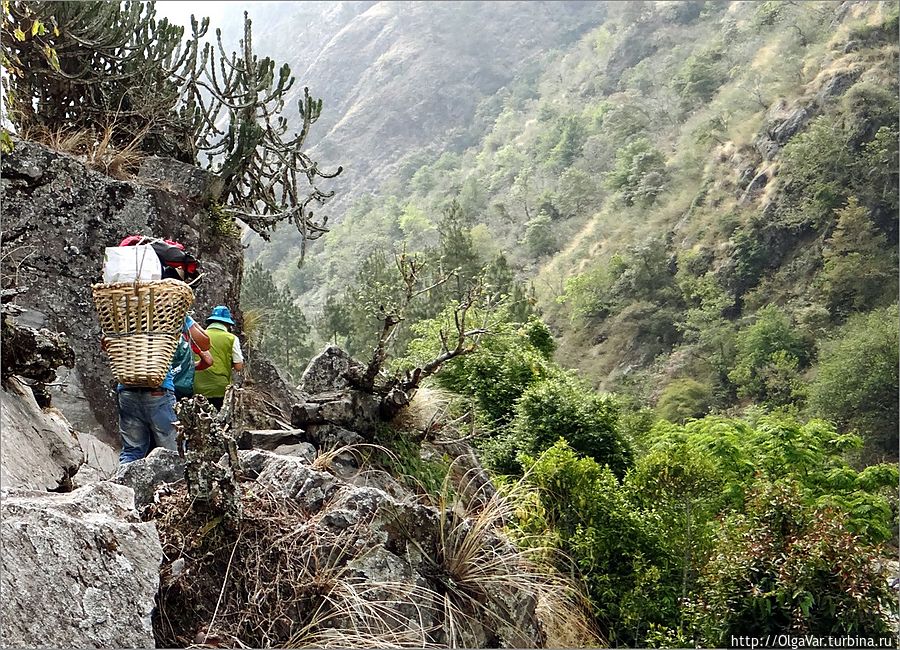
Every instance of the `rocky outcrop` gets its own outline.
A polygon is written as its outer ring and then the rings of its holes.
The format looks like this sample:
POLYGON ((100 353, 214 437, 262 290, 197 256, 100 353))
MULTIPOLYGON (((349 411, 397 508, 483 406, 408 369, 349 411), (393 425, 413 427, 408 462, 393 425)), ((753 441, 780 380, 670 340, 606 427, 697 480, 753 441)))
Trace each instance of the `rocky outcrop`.
POLYGON ((162 551, 153 523, 142 523, 135 516, 131 489, 105 482, 81 488, 64 496, 24 490, 4 490, 0 502, 0 535, 3 551, 0 557, 0 635, 3 647, 134 648, 154 648, 151 616, 158 584, 162 551))
MULTIPOLYGON (((444 510, 419 503, 395 484, 394 496, 374 485, 356 485, 333 473, 326 464, 260 450, 239 451, 243 475, 250 483, 244 488, 273 504, 286 500, 290 506, 279 516, 292 518, 282 523, 292 531, 288 537, 307 550, 293 559, 289 575, 308 575, 305 579, 328 587, 334 612, 321 620, 321 629, 312 623, 295 640, 316 644, 326 637, 339 645, 361 631, 376 640, 418 639, 422 642, 459 647, 538 647, 545 640, 538 621, 536 596, 514 577, 526 569, 514 547, 498 533, 499 528, 471 518, 448 507, 444 510)), ((168 579, 165 608, 176 605, 181 593, 202 600, 193 585, 206 583, 204 559, 197 553, 178 556, 175 547, 163 573, 168 579)), ((274 544, 266 544, 268 567, 283 566, 274 544)), ((212 634, 230 639, 234 629, 223 623, 221 629, 201 630, 199 635, 212 634)), ((193 638, 196 631, 189 621, 178 621, 180 638, 193 638)), ((188 533, 163 529, 164 542, 188 533)), ((260 528, 245 529, 241 536, 262 535, 260 528)), ((241 583, 253 590, 251 576, 241 576, 241 583)), ((294 612, 302 618, 304 605, 300 599, 294 612)), ((268 580, 281 580, 280 574, 270 572, 268 580)), ((159 508, 171 507, 164 499, 159 508)), ((238 551, 246 559, 247 550, 238 551)))
POLYGON ((350 377, 355 374, 360 376, 364 371, 364 366, 349 355, 336 345, 327 345, 325 349, 311 360, 301 378, 299 390, 308 395, 320 393, 340 391, 351 387, 350 377))
POLYGON ((120 466, 113 478, 114 482, 133 489, 135 507, 139 509, 153 502, 156 491, 165 484, 176 483, 184 480, 185 461, 177 452, 162 448, 155 448, 145 458, 120 466))
POLYGON ((64 333, 75 354, 75 366, 65 389, 51 388, 54 404, 65 414, 76 429, 118 446, 113 378, 106 358, 99 348, 100 329, 91 301, 90 284, 100 281, 104 247, 117 244, 126 235, 138 233, 177 239, 199 257, 205 275, 197 290, 193 313, 201 321, 214 304, 228 304, 239 317, 238 296, 242 269, 242 250, 238 239, 218 231, 209 210, 209 201, 216 196, 217 179, 193 166, 162 158, 146 159, 138 177, 124 182, 88 168, 82 160, 34 143, 16 140, 14 150, 0 161, 0 198, 3 204, 4 224, 2 273, 6 281, 16 278, 28 290, 15 298, 16 303, 30 309, 27 325, 64 333))
POLYGON ((784 145, 793 137, 805 128, 810 121, 822 112, 829 103, 846 92, 860 77, 862 70, 861 66, 851 64, 847 69, 838 68, 833 72, 824 71, 807 85, 807 95, 793 104, 781 99, 772 104, 766 113, 764 126, 754 139, 753 144, 765 161, 772 161, 784 145))
POLYGON ((78 438, 63 417, 54 410, 42 410, 37 403, 30 388, 15 377, 5 381, 0 394, 0 419, 2 423, 2 435, 0 439, 0 486, 5 488, 14 487, 38 490, 54 490, 66 487, 84 462, 84 453, 78 438))
POLYGON ((4 342, 2 349, 2 375, 4 379, 15 374, 43 384, 53 382, 57 376, 57 369, 61 366, 72 368, 75 362, 74 352, 68 344, 66 336, 58 332, 52 332, 43 328, 38 330, 18 323, 16 318, 5 313, 2 317, 2 338, 4 342))

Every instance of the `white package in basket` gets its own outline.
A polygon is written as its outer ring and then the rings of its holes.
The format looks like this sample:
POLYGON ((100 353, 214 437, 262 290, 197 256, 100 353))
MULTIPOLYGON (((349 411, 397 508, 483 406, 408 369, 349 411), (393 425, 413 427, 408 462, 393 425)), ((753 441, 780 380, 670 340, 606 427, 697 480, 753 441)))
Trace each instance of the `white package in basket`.
POLYGON ((162 276, 162 269, 160 261, 152 245, 138 245, 136 246, 106 247, 105 251, 103 271, 103 281, 107 283, 130 282, 138 281, 145 282, 160 280, 162 276))

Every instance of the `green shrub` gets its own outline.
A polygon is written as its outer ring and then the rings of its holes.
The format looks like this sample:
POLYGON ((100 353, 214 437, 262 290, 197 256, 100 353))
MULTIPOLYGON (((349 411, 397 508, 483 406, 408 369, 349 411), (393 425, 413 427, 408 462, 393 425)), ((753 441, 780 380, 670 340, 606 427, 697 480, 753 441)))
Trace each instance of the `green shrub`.
POLYGON ((787 415, 764 415, 753 421, 710 416, 679 426, 661 420, 646 437, 646 455, 658 453, 675 457, 682 453, 699 454, 713 464, 721 478, 723 507, 741 511, 748 492, 758 477, 773 481, 792 479, 801 487, 808 504, 830 505, 841 509, 846 515, 849 529, 874 543, 889 539, 897 525, 891 502, 897 499, 885 494, 885 489, 896 484, 898 474, 895 466, 883 464, 859 473, 848 464, 845 455, 863 444, 858 436, 837 433, 833 426, 822 420, 812 420, 804 424, 787 415), (681 446, 687 446, 688 452, 681 452, 681 446))
MULTIPOLYGON (((502 312, 493 317, 490 327, 491 335, 483 338, 480 347, 471 354, 456 358, 445 364, 434 380, 440 387, 475 399, 479 408, 487 418, 489 427, 499 429, 511 420, 516 401, 531 384, 542 379, 553 371, 547 355, 552 339, 548 340, 549 331, 537 318, 523 326, 508 321, 502 312)), ((440 324, 437 319, 418 323, 413 327, 419 337, 410 343, 406 362, 411 368, 418 359, 432 358, 441 345, 439 334, 440 324)))
POLYGON ((638 138, 617 151, 615 165, 607 176, 605 181, 608 188, 614 191, 619 191, 626 205, 640 204, 645 205, 652 204, 663 190, 668 180, 665 157, 647 138, 638 138))
POLYGON ((709 409, 712 399, 711 389, 707 386, 689 378, 674 380, 667 385, 660 396, 657 406, 657 412, 660 417, 673 422, 682 423, 686 420, 703 416, 709 409))
POLYGON ((718 89, 727 79, 727 73, 723 57, 723 51, 717 47, 713 47, 688 57, 683 64, 673 80, 673 85, 677 92, 691 105, 703 102, 708 102, 714 95, 718 89))
POLYGON ((608 466, 616 476, 622 477, 633 458, 630 446, 617 429, 618 410, 617 405, 611 396, 598 394, 569 375, 556 373, 528 387, 516 404, 514 417, 511 423, 511 429, 521 452, 531 455, 539 454, 550 447, 562 437, 574 450, 608 466))
POLYGON ((644 512, 634 507, 611 471, 588 458, 580 458, 565 441, 559 441, 537 458, 524 457, 526 482, 537 490, 539 516, 535 517, 533 511, 522 513, 524 520, 545 529, 549 527, 560 548, 574 563, 574 568, 586 583, 595 613, 609 641, 621 645, 639 645, 649 625, 667 623, 675 619, 677 604, 677 576, 667 568, 666 549, 658 533, 660 520, 651 512, 644 512))
POLYGON ((547 213, 542 211, 526 223, 525 228, 524 242, 532 256, 538 258, 552 253, 559 250, 559 246, 555 230, 554 229, 551 218, 547 213))
POLYGON ((832 235, 827 241, 823 252, 824 268, 821 276, 824 293, 830 309, 836 314, 843 315, 851 311, 863 311, 897 295, 897 273, 896 256, 888 249, 885 237, 875 229, 867 209, 859 204, 855 197, 851 197, 846 206, 837 212, 837 224, 832 235))
POLYGON ((695 621, 702 638, 709 647, 729 646, 733 635, 762 636, 781 633, 802 633, 820 636, 867 636, 888 638, 891 632, 883 612, 887 610, 897 611, 896 598, 888 587, 886 578, 872 561, 878 552, 847 529, 840 515, 828 509, 806 507, 796 485, 779 478, 777 483, 764 482, 754 490, 746 514, 729 516, 718 538, 715 550, 701 577, 701 588, 695 604, 695 621))
POLYGON ((820 360, 816 375, 810 386, 810 405, 813 412, 836 422, 844 428, 858 430, 865 438, 871 449, 896 458, 898 427, 898 353, 898 310, 896 305, 852 317, 837 333, 833 339, 823 345, 819 355, 820 360))
MULTIPOLYGON (((784 381, 781 376, 792 367, 794 372, 808 365, 813 344, 810 338, 794 329, 787 315, 773 304, 758 310, 756 322, 740 330, 736 340, 737 351, 734 369, 729 374, 729 378, 737 385, 739 396, 780 404, 780 400, 784 399, 783 388, 779 383, 784 381)), ((793 379, 789 375, 788 384, 793 379)))

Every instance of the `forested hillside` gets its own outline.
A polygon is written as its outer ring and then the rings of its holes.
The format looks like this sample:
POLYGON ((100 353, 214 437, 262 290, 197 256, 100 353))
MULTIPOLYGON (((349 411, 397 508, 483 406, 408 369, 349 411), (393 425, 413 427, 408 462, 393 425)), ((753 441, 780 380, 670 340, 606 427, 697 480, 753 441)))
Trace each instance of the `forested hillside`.
POLYGON ((274 277, 286 280, 310 323, 320 318, 322 305, 335 324, 310 330, 326 339, 338 331, 360 353, 370 345, 377 330, 353 293, 389 264, 392 250, 434 251, 444 263, 500 266, 531 287, 532 301, 560 344, 555 358, 601 388, 629 394, 676 420, 757 403, 823 415, 861 429, 873 439, 872 453, 895 455, 896 408, 890 368, 877 382, 884 390, 839 383, 859 374, 837 370, 867 359, 875 345, 891 353, 891 341, 864 341, 855 333, 877 331, 854 314, 891 306, 897 294, 896 3, 633 3, 610 5, 607 17, 571 46, 562 48, 482 102, 478 113, 496 116, 475 145, 435 152, 414 148, 377 196, 363 195, 297 271, 288 257, 274 277))
POLYGON ((485 332, 477 349, 447 363, 432 383, 447 392, 460 434, 473 439, 487 468, 527 486, 526 506, 511 529, 521 545, 552 549, 584 584, 603 637, 617 645, 733 645, 734 635, 793 630, 825 634, 879 634, 894 605, 876 570, 885 544, 897 544, 897 218, 898 6, 896 2, 646 2, 608 3, 605 15, 573 43, 558 45, 478 105, 467 142, 407 149, 397 170, 371 194, 348 187, 336 223, 299 268, 268 254, 250 268, 244 298, 279 321, 305 328, 293 352, 302 357, 324 341, 336 342, 362 358, 388 350, 400 371, 453 348, 454 332, 485 332), (266 295, 279 296, 279 310, 266 312, 266 295), (423 264, 411 284, 409 259, 423 264))

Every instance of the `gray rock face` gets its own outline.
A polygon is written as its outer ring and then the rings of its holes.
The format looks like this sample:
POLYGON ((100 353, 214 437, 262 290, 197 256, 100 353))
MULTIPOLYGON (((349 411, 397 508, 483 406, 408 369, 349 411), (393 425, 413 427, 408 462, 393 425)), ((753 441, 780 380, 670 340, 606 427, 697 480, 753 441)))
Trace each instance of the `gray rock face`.
POLYGON ((249 430, 242 432, 237 442, 241 449, 258 449, 273 450, 281 446, 288 445, 295 445, 303 440, 304 432, 302 429, 274 429, 272 430, 249 430))
POLYGON ((108 479, 114 475, 119 467, 118 458, 118 453, 109 446, 88 433, 75 432, 84 453, 84 463, 79 469, 73 480, 74 484, 79 487, 92 483, 108 479))
POLYGON ((303 442, 297 444, 281 445, 273 449, 274 453, 287 456, 295 456, 301 458, 309 463, 313 462, 317 455, 315 447, 309 443, 303 442))
POLYGON ((138 173, 138 177, 157 184, 161 187, 190 200, 201 203, 206 204, 219 198, 224 188, 223 180, 216 175, 198 167, 169 158, 154 156, 143 159, 138 173))
POLYGON ((0 559, 0 643, 3 647, 134 648, 154 648, 151 618, 159 577, 158 571, 162 553, 154 524, 139 522, 133 509, 132 492, 128 488, 103 482, 60 495, 21 490, 7 490, 0 493, 0 538, 4 547, 0 559))
POLYGON ((291 423, 293 427, 303 428, 314 443, 321 432, 316 431, 316 426, 325 425, 351 431, 353 435, 343 437, 347 439, 370 438, 375 431, 380 420, 379 415, 380 399, 375 396, 352 388, 341 391, 323 393, 307 396, 305 400, 293 406, 291 414, 291 423))
POLYGON ((173 483, 184 479, 185 461, 174 451, 162 448, 156 448, 149 453, 147 457, 118 467, 117 471, 113 479, 114 482, 131 488, 134 492, 135 507, 140 508, 153 502, 153 496, 158 488, 167 483, 173 483))
POLYGON ((311 360, 303 374, 299 388, 303 393, 314 394, 341 390, 350 388, 349 375, 353 372, 363 372, 363 366, 338 346, 328 345, 325 350, 311 360))
MULTIPOLYGON (((143 234, 176 239, 199 257, 205 277, 197 288, 193 313, 201 322, 215 304, 228 304, 241 321, 237 308, 243 256, 239 240, 217 235, 210 227, 206 204, 195 199, 208 193, 209 178, 184 177, 179 189, 174 182, 166 186, 152 178, 186 171, 175 162, 147 161, 149 178, 123 182, 87 168, 81 160, 37 144, 16 140, 14 151, 0 160, 0 198, 3 204, 5 248, 34 251, 27 258, 15 253, 5 256, 0 271, 10 278, 18 266, 18 278, 29 290, 16 298, 16 303, 43 315, 48 329, 65 332, 76 359, 75 371, 81 394, 59 404, 64 413, 83 396, 100 430, 82 429, 118 448, 114 380, 106 357, 99 347, 100 329, 92 302, 90 284, 101 280, 104 247, 116 245, 126 235, 143 234)), ((86 419, 82 400, 71 420, 81 429, 86 419)))
POLYGON ((52 409, 42 410, 38 405, 30 388, 15 378, 10 378, 0 391, 0 427, 2 431, 0 438, 0 487, 14 487, 37 490, 56 489, 76 474, 84 459, 84 454, 78 438, 58 412, 52 409))

